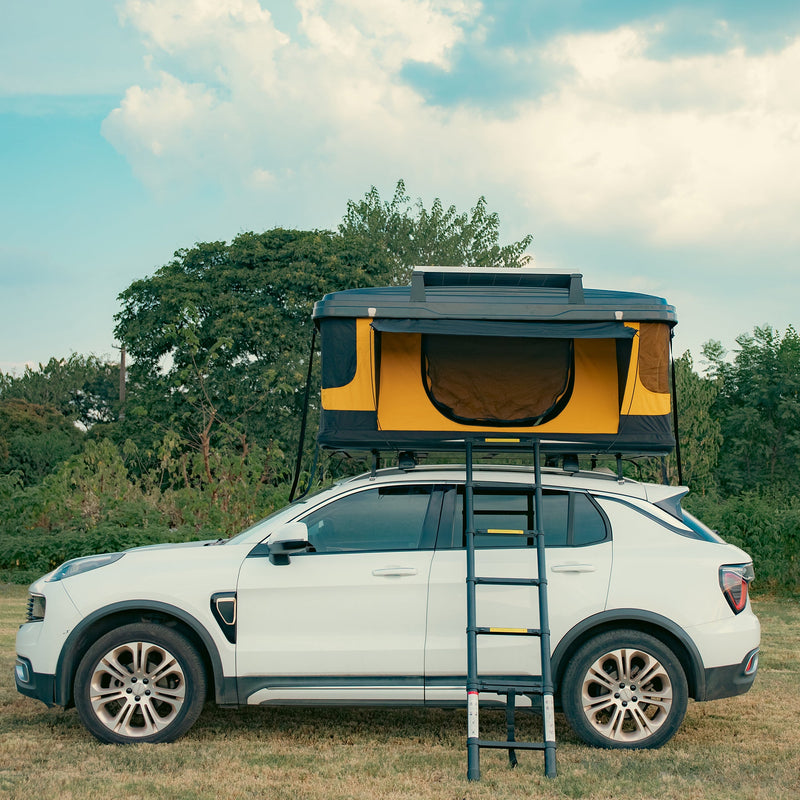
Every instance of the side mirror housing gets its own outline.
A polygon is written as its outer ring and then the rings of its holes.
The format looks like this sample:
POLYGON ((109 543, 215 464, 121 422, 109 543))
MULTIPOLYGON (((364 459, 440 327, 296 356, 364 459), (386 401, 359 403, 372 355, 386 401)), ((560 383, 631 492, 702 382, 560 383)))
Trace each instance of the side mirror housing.
POLYGON ((293 522, 284 526, 273 534, 268 541, 270 562, 275 565, 289 565, 289 556, 310 549, 307 526, 301 522, 293 522))

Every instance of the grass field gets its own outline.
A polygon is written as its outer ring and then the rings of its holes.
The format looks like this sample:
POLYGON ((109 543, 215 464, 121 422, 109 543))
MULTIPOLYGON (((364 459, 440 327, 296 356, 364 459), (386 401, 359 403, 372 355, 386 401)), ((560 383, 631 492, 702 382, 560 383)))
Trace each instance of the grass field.
MULTIPOLYGON (((745 696, 704 704, 690 704, 686 720, 675 738, 660 751, 620 752, 593 750, 579 743, 557 715, 559 778, 544 779, 541 753, 519 753, 520 766, 510 771, 504 752, 481 753, 482 782, 466 782, 465 714, 461 711, 298 709, 285 708, 224 711, 209 706, 186 738, 169 745, 110 746, 97 743, 81 726, 74 711, 52 709, 16 693, 13 682, 14 636, 23 617, 26 593, 22 586, 0 586, 0 798, 82 800, 108 798, 182 800, 226 800, 236 798, 343 800, 353 798, 431 798, 453 800, 488 798, 580 798, 626 800, 645 798, 724 800, 737 797, 785 800, 800 798, 800 604, 797 600, 757 599, 755 605, 764 627, 760 670, 754 689, 745 696)), ((481 716, 482 734, 504 739, 504 715, 488 711, 481 716)), ((539 718, 525 714, 520 720, 518 738, 540 739, 539 718)))

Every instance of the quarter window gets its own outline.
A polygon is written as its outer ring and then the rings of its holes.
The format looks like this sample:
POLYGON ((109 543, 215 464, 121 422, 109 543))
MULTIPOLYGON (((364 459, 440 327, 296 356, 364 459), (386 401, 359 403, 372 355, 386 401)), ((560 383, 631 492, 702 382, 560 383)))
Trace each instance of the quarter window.
POLYGON ((570 497, 573 504, 572 513, 572 544, 576 546, 591 544, 603 541, 606 537, 606 526, 604 517, 589 496, 584 494, 572 493, 570 497))

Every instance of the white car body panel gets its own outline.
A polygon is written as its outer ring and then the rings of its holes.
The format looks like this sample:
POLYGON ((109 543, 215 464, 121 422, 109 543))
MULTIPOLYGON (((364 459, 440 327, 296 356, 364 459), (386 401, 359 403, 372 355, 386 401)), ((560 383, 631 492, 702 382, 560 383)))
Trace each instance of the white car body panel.
POLYGON ((16 654, 29 658, 33 664, 36 671, 48 674, 55 673, 59 657, 63 643, 74 628, 83 619, 83 615, 76 607, 65 589, 64 582, 47 583, 43 578, 31 586, 31 592, 46 595, 48 604, 46 620, 22 625, 18 630, 16 646, 16 654))
MULTIPOLYGON (((433 551, 410 551, 389 553, 303 554, 291 557, 289 565, 274 565, 266 558, 248 558, 242 564, 238 585, 237 675, 245 676, 422 676, 428 577, 433 551)), ((342 689, 331 689, 331 698, 340 697, 342 689)), ((413 696, 422 701, 422 685, 413 696)), ((292 690, 283 689, 280 696, 289 697, 292 690)))
POLYGON ((113 564, 60 581, 83 618, 102 611, 106 608, 122 604, 134 607, 145 598, 149 604, 177 608, 197 621, 213 639, 226 674, 235 675, 235 647, 225 639, 211 612, 210 597, 214 592, 235 590, 239 567, 250 547, 188 546, 180 544, 172 547, 139 548, 126 552, 123 558, 113 564))
MULTIPOLYGON (((611 571, 612 545, 611 541, 580 548, 552 548, 548 550, 548 604, 553 647, 565 633, 586 617, 604 610, 611 571)), ((466 637, 464 631, 466 600, 466 559, 464 550, 443 550, 436 553, 431 574, 425 671, 427 677, 466 675, 466 637)), ((483 586, 477 587, 477 626, 539 628, 538 589, 534 587, 483 586)), ((479 670, 484 675, 538 676, 541 664, 539 641, 536 637, 479 636, 479 670)), ((476 550, 476 575, 488 577, 497 576, 527 578, 538 576, 535 548, 476 550)), ((452 699, 452 689, 427 687, 426 701, 452 699)), ((460 684, 461 695, 465 692, 463 679, 460 684)))

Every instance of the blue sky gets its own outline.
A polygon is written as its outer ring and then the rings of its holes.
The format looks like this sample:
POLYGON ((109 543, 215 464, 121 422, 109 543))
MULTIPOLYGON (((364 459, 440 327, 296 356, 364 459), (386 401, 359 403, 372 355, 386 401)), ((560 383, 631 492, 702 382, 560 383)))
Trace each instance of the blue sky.
POLYGON ((153 0, 41 0, 0 4, 0 370, 13 371, 74 351, 114 357, 113 321, 119 291, 169 261, 175 249, 278 225, 302 228, 336 227, 347 204, 375 185, 387 199, 401 177, 412 196, 470 208, 481 194, 500 215, 504 241, 532 233, 534 267, 584 272, 585 286, 633 289, 663 295, 678 306, 677 352, 690 349, 698 363, 702 342, 714 338, 733 350, 735 336, 759 325, 798 326, 800 224, 800 6, 795 2, 600 2, 525 0, 153 0))

